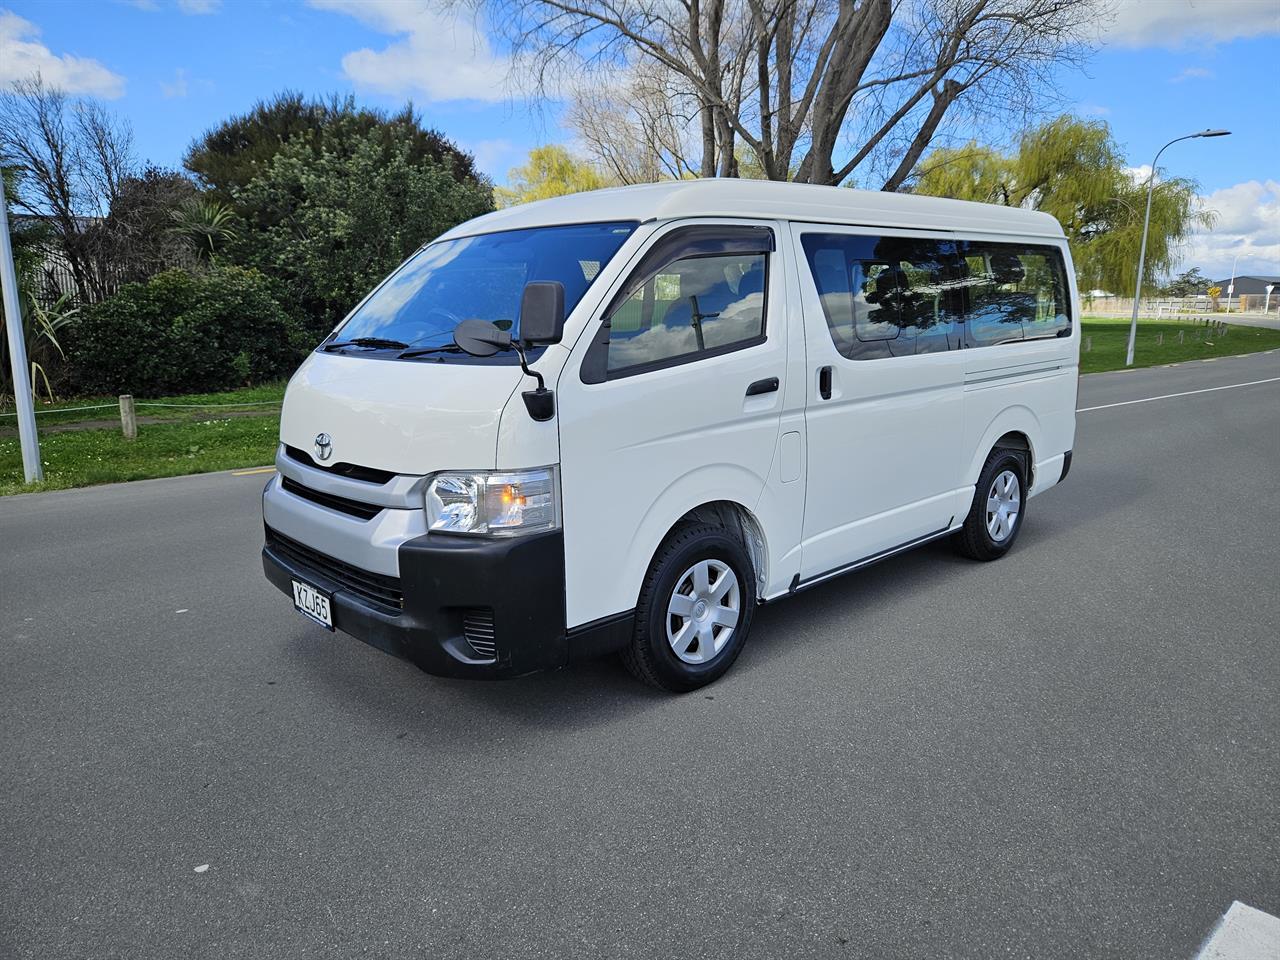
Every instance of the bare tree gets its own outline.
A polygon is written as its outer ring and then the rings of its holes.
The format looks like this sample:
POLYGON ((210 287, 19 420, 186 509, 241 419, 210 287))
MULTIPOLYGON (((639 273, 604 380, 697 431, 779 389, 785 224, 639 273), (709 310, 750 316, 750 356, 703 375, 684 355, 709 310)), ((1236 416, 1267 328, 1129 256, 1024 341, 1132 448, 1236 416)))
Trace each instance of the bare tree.
POLYGON ((573 90, 565 122, 575 132, 591 159, 621 184, 649 183, 664 178, 680 179, 697 174, 700 167, 701 140, 690 135, 696 126, 700 109, 696 99, 685 94, 677 78, 660 65, 644 62, 622 80, 611 84, 585 83, 573 90))
POLYGON ((110 261, 110 251, 101 224, 134 168, 131 131, 94 101, 70 99, 63 91, 47 86, 38 74, 31 79, 15 82, 9 90, 0 94, 0 164, 17 168, 20 174, 16 206, 19 211, 39 218, 52 227, 60 254, 72 276, 76 290, 57 291, 94 303, 112 293, 117 280, 110 261))
MULTIPOLYGON (((1045 82, 1049 68, 1078 60, 1087 49, 1091 26, 1110 0, 455 0, 474 4, 507 31, 521 69, 530 68, 541 90, 558 89, 567 70, 597 76, 649 65, 669 77, 682 98, 690 102, 699 150, 698 174, 736 176, 740 147, 746 149, 768 178, 840 184, 871 158, 894 154, 883 181, 884 189, 899 189, 949 116, 1021 109, 1053 92, 1045 82)), ((614 113, 635 122, 645 112, 630 85, 622 87, 622 106, 614 113)))

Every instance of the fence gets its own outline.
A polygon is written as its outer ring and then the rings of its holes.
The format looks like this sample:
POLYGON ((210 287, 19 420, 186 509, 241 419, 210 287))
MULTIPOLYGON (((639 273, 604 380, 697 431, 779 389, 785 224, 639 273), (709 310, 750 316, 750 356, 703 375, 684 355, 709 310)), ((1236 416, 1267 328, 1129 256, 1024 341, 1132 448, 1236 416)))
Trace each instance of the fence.
MULTIPOLYGON (((1161 297, 1142 298, 1139 307, 1139 316, 1157 319, 1191 315, 1201 315, 1215 312, 1212 299, 1207 296, 1181 298, 1161 297)), ((1264 305, 1268 314, 1280 315, 1280 289, 1271 295, 1269 306, 1264 295, 1244 295, 1232 298, 1218 297, 1218 313, 1264 313, 1264 305)), ((1082 297, 1082 305, 1085 313, 1106 316, 1132 316, 1133 299, 1116 297, 1094 298, 1082 297)))
MULTIPOLYGON (((87 405, 75 407, 56 407, 34 410, 37 416, 44 414, 51 415, 100 410, 119 410, 122 432, 127 439, 136 439, 138 430, 137 411, 138 407, 177 408, 199 410, 225 410, 269 406, 282 407, 282 400, 252 401, 233 403, 189 403, 135 400, 131 395, 121 395, 116 403, 87 405)), ((5 418, 18 416, 16 412, 0 413, 0 423, 5 418)))

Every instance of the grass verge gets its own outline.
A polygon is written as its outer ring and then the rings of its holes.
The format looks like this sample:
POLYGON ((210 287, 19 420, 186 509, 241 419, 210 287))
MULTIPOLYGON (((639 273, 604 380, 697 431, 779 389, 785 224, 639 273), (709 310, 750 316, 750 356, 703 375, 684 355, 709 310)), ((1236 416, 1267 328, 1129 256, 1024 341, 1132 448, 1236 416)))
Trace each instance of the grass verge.
MULTIPOLYGON (((1134 367, 1143 367, 1244 354, 1280 348, 1280 331, 1240 325, 1230 325, 1225 337, 1217 338, 1199 322, 1139 320, 1134 367), (1183 343, 1176 342, 1180 331, 1183 335, 1183 343), (1158 343, 1159 334, 1163 334, 1163 343, 1158 343)), ((1082 337, 1092 339, 1092 349, 1086 353, 1082 342, 1081 372, 1086 374, 1123 369, 1130 323, 1129 318, 1091 318, 1085 317, 1081 326, 1082 337)))
MULTIPOLYGON (((19 442, 16 434, 0 435, 0 495, 258 466, 272 462, 279 432, 279 413, 250 417, 218 417, 216 413, 183 407, 139 407, 139 415, 162 416, 170 422, 143 424, 136 441, 125 441, 118 427, 46 433, 40 439, 45 471, 44 483, 32 486, 24 485, 19 442)), ((1280 331, 1231 325, 1225 338, 1215 338, 1195 323, 1171 321, 1140 321, 1134 366, 1150 366, 1280 348, 1280 331), (1176 342, 1179 330, 1185 335, 1183 344, 1176 342)), ((1122 318, 1084 318, 1081 334, 1092 339, 1092 350, 1080 354, 1083 374, 1123 369, 1129 321, 1122 318)), ((241 404, 279 401, 283 395, 283 383, 222 393, 156 398, 165 402, 192 404, 241 404)), ((115 398, 98 398, 41 406, 40 425, 89 419, 113 419, 112 410, 60 413, 68 408, 115 402, 115 398)), ((14 420, 0 418, 0 431, 14 420)))
POLYGON ((252 418, 209 418, 175 423, 149 424, 140 428, 137 440, 127 441, 118 428, 60 432, 42 435, 40 445, 46 480, 36 485, 24 485, 19 439, 15 436, 0 439, 0 495, 207 472, 271 464, 279 435, 279 414, 252 418))

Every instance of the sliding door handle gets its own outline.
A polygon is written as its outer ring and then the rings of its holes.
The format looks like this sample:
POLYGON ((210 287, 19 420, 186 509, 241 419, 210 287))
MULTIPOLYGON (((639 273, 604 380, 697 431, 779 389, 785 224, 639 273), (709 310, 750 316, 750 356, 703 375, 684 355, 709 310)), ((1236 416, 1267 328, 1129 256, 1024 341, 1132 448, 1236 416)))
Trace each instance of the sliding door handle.
POLYGON ((779 388, 779 377, 770 378, 758 380, 750 384, 746 390, 746 396, 748 397, 766 394, 776 392, 779 388))
POLYGON ((819 393, 822 399, 830 399, 832 395, 832 366, 824 366, 819 369, 819 376, 818 381, 819 393))

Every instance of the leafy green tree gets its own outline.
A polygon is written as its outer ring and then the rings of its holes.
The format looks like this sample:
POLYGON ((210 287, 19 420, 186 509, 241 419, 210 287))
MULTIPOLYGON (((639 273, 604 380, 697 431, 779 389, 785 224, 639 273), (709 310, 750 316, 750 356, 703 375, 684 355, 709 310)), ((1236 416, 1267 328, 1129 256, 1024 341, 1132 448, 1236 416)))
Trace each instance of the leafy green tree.
POLYGON ((544 145, 531 150, 526 163, 509 171, 510 186, 495 188, 495 196, 499 206, 503 207, 616 185, 592 164, 575 157, 564 147, 557 145, 544 145))
MULTIPOLYGON (((1146 182, 1135 179, 1127 170, 1124 158, 1105 123, 1064 116, 1027 132, 1010 154, 973 143, 960 147, 934 150, 915 168, 913 192, 1039 210, 1053 215, 1061 224, 1071 243, 1080 288, 1124 293, 1134 288, 1147 190, 1146 182)), ((1198 207, 1195 182, 1187 178, 1156 178, 1146 256, 1146 276, 1153 277, 1167 273, 1177 260, 1177 246, 1197 227, 1211 225, 1215 215, 1198 207)))
POLYGON ((245 224, 226 245, 228 259, 282 280, 305 313, 308 333, 314 339, 328 332, 368 291, 417 248, 456 224, 493 209, 490 186, 474 179, 459 181, 450 166, 417 158, 414 144, 409 139, 390 149, 378 130, 349 136, 338 151, 327 147, 316 153, 307 139, 296 139, 283 145, 247 184, 232 191, 232 202, 245 224))
POLYGON ((304 143, 315 158, 326 152, 344 156, 354 144, 377 143, 387 159, 406 151, 412 165, 428 163, 445 168, 460 184, 482 181, 472 158, 435 130, 425 128, 411 104, 394 114, 356 105, 354 98, 309 99, 299 92, 286 91, 257 104, 249 113, 229 119, 204 134, 189 147, 183 164, 223 203, 232 201, 234 194, 262 174, 285 145, 304 143))
POLYGON ((1189 297, 1204 293, 1212 282, 1203 275, 1197 266, 1185 271, 1159 289, 1161 295, 1173 297, 1189 297))

